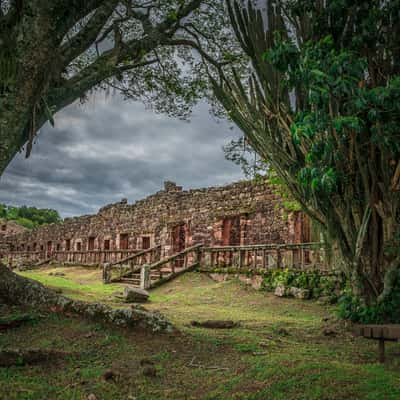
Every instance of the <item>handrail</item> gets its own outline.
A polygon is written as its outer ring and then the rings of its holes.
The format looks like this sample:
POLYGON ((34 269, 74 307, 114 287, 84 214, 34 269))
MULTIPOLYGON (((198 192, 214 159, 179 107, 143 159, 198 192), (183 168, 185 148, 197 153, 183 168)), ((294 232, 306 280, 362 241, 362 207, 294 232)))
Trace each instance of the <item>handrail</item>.
POLYGON ((139 257, 154 251, 161 247, 161 245, 158 245, 151 248, 147 249, 146 249, 135 254, 131 256, 125 258, 119 261, 117 261, 113 263, 108 264, 109 267, 125 263, 139 257))
MULTIPOLYGON (((202 250, 207 251, 218 251, 241 250, 266 249, 284 249, 299 248, 322 247, 324 243, 320 242, 310 242, 308 243, 297 243, 267 244, 224 246, 204 246, 202 250)), ((97 254, 106 253, 108 254, 113 253, 130 253, 134 252, 136 253, 123 259, 115 263, 130 261, 129 260, 130 258, 134 258, 161 247, 160 245, 144 250, 130 249, 121 249, 107 250, 103 249, 83 250, 52 250, 51 254, 84 254, 93 253, 97 254)), ((23 254, 30 255, 46 253, 49 251, 45 250, 17 250, 4 252, 7 255, 21 255, 23 254)), ((191 246, 193 247, 203 246, 204 245, 199 245, 191 246)))
POLYGON ((193 251, 194 250, 199 249, 203 247, 203 244, 198 244, 187 248, 182 251, 159 261, 150 265, 150 269, 157 269, 163 265, 171 261, 173 261, 177 258, 186 254, 193 251))
POLYGON ((122 249, 106 250, 102 249, 84 250, 53 250, 49 251, 45 249, 44 250, 30 251, 25 250, 11 251, 7 251, 6 254, 14 255, 25 254, 38 254, 50 252, 53 254, 62 254, 66 253, 71 254, 83 254, 94 253, 98 254, 103 253, 130 253, 135 252, 134 256, 139 253, 141 253, 144 251, 148 251, 160 247, 160 245, 152 248, 143 250, 137 249, 122 249))
POLYGON ((143 289, 149 289, 173 279, 181 274, 193 269, 194 268, 199 265, 201 257, 201 249, 204 244, 197 244, 172 255, 150 265, 142 265, 140 272, 140 287, 143 289), (170 262, 170 270, 164 275, 162 267, 170 262), (188 265, 190 258, 190 253, 192 253, 195 252, 194 257, 190 265, 188 265))
POLYGON ((98 249, 95 249, 91 250, 53 250, 52 252, 56 254, 69 253, 73 254, 76 253, 82 254, 93 253, 99 254, 102 253, 108 253, 106 254, 113 253, 117 253, 121 254, 122 253, 127 253, 138 252, 141 250, 133 249, 116 249, 112 250, 98 249))
POLYGON ((37 251, 28 251, 20 250, 18 251, 9 251, 5 252, 5 254, 10 255, 21 255, 25 254, 28 255, 41 254, 46 252, 45 250, 37 251))
POLYGON ((152 262, 156 257, 159 258, 161 254, 161 245, 157 245, 148 249, 143 250, 133 255, 127 257, 121 260, 110 263, 103 263, 103 279, 104 283, 108 283, 112 281, 111 272, 114 266, 120 269, 119 275, 119 279, 127 277, 127 274, 131 275, 136 273, 140 271, 143 265, 148 262, 152 262), (128 263, 129 271, 124 272, 123 267, 128 263), (134 265, 134 260, 138 260, 138 265, 134 265))
POLYGON ((208 254, 207 264, 209 268, 229 266, 241 268, 249 268, 254 271, 259 268, 263 270, 269 269, 273 266, 278 269, 286 266, 292 268, 299 265, 301 269, 311 267, 315 268, 318 264, 318 268, 326 267, 324 248, 324 243, 320 242, 310 242, 308 243, 293 243, 271 244, 229 246, 205 247, 201 250, 204 256, 208 254))
POLYGON ((323 247, 323 242, 310 242, 308 243, 304 243, 270 244, 247 245, 225 246, 215 246, 203 247, 203 251, 207 252, 220 251, 220 252, 227 251, 250 250, 260 250, 267 249, 265 250, 290 249, 303 249, 319 247, 323 247))

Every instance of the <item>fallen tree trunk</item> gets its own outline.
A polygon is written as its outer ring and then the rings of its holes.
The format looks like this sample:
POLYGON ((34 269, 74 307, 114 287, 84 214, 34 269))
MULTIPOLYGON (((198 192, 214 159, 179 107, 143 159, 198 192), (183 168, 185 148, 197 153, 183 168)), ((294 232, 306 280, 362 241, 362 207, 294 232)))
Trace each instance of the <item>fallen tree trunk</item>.
POLYGON ((239 324, 236 322, 229 320, 208 320, 203 322, 197 321, 191 321, 191 325, 195 327, 200 327, 214 329, 231 329, 237 327, 239 324))
POLYGON ((141 308, 124 308, 116 309, 106 305, 98 303, 92 303, 70 299, 57 293, 38 282, 18 275, 14 273, 3 265, 0 264, 0 299, 9 304, 19 304, 23 305, 43 307, 56 310, 62 312, 77 314, 93 320, 112 324, 124 327, 136 327, 158 332, 172 331, 172 324, 160 314, 147 311, 141 308))
POLYGON ((5 349, 0 351, 0 367, 19 366, 29 364, 33 364, 50 361, 52 362, 65 357, 71 355, 71 353, 55 350, 31 349, 26 350, 16 349, 5 349))
POLYGON ((7 318, 0 318, 0 331, 4 331, 10 329, 18 327, 28 322, 34 321, 35 319, 32 315, 26 314, 28 315, 23 315, 15 317, 7 318))

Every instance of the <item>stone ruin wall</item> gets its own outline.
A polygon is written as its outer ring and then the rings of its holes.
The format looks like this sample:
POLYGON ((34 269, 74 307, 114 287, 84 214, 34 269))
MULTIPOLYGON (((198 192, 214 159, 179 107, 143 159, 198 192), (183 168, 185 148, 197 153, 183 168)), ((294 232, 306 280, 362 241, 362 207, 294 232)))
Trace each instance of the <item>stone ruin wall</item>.
POLYGON ((101 208, 97 214, 70 218, 66 218, 62 224, 51 224, 13 236, 9 243, 14 250, 34 250, 34 242, 37 250, 48 250, 47 246, 50 241, 52 250, 66 250, 67 240, 70 239, 70 250, 77 250, 79 242, 81 250, 89 250, 89 238, 94 238, 94 250, 104 249, 105 241, 110 241, 110 250, 121 249, 121 235, 128 235, 128 249, 142 249, 144 240, 150 241, 150 246, 161 244, 165 256, 174 253, 174 231, 178 225, 184 235, 185 247, 200 243, 207 245, 283 243, 299 241, 295 236, 296 228, 293 223, 298 219, 285 216, 281 200, 267 184, 243 181, 226 186, 183 191, 180 187, 171 182, 165 182, 165 189, 133 204, 127 204, 126 200, 101 208), (228 218, 233 218, 232 226, 237 230, 235 243, 228 243, 226 236, 226 222, 228 218), (145 235, 148 239, 143 239, 145 235))
POLYGON ((0 219, 0 238, 3 238, 8 236, 17 234, 22 233, 28 231, 28 229, 12 221, 8 221, 4 219, 0 219))
POLYGON ((24 232, 29 231, 24 227, 12 221, 8 221, 4 219, 0 219, 0 254, 8 251, 9 247, 8 243, 9 239, 8 238, 24 232))

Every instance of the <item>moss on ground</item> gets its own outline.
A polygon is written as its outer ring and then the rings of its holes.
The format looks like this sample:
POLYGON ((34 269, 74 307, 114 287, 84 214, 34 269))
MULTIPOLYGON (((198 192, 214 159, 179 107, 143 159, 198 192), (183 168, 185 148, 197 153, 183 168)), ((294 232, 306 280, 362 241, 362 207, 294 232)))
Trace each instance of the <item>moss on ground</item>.
MULTIPOLYGON (((181 331, 172 335, 154 335, 102 326, 78 318, 52 313, 0 335, 0 347, 34 347, 65 350, 72 354, 67 358, 51 365, 23 366, 0 369, 0 400, 86 399, 91 392, 100 400, 135 399, 139 400, 184 399, 223 400, 233 399, 250 400, 303 400, 375 399, 396 400, 400 398, 400 351, 398 343, 387 343, 387 362, 385 366, 376 363, 376 344, 363 339, 352 337, 334 316, 334 309, 319 305, 315 302, 279 298, 247 288, 235 281, 216 283, 203 274, 189 273, 151 292, 151 301, 146 307, 153 310, 159 310, 172 320, 181 331), (240 327, 230 330, 216 330, 191 327, 190 320, 232 319, 241 323, 240 327), (157 377, 143 376, 143 358, 152 361, 157 371, 157 377), (106 381, 101 377, 108 368, 117 373, 114 380, 106 381), (328 327, 337 336, 325 336, 322 331, 328 327)), ((79 268, 46 269, 22 274, 61 289, 66 295, 87 300, 99 300, 117 304, 111 293, 122 290, 122 285, 101 285, 99 271, 79 268), (55 271, 66 273, 65 277, 48 276, 55 271)), ((0 315, 30 311, 1 307, 0 315)))

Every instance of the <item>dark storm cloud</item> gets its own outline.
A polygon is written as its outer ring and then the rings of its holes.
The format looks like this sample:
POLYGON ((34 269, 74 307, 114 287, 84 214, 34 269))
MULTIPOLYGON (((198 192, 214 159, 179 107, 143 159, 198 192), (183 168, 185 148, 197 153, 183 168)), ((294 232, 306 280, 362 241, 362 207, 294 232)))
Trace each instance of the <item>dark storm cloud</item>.
POLYGON ((210 116, 206 104, 197 107, 190 122, 181 121, 153 113, 140 104, 124 101, 119 97, 107 97, 99 96, 84 105, 73 105, 56 115, 56 128, 45 127, 38 137, 30 159, 25 159, 23 154, 19 154, 10 165, 0 181, 0 202, 16 205, 24 204, 56 209, 64 216, 96 212, 100 206, 125 198, 132 202, 161 189, 164 180, 172 180, 187 188, 225 184, 242 178, 240 168, 224 159, 222 146, 237 135, 239 131, 230 129, 228 123, 218 122, 210 116))

